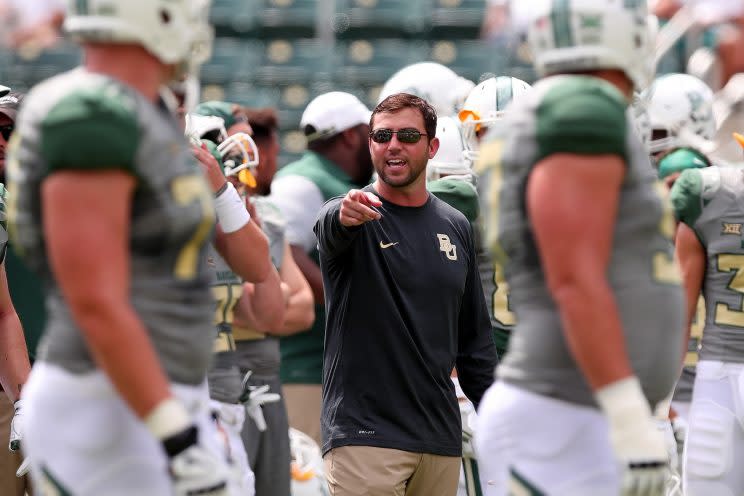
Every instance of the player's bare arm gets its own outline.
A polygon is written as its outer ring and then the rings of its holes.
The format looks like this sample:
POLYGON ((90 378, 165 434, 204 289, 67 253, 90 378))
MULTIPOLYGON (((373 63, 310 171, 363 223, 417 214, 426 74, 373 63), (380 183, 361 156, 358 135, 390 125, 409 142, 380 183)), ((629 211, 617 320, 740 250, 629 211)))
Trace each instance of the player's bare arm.
POLYGON ((680 267, 685 289, 687 314, 685 347, 683 354, 687 352, 686 346, 689 339, 690 327, 695 316, 705 274, 706 264, 706 255, 705 250, 694 231, 684 223, 679 223, 677 230, 675 244, 676 254, 680 267))
POLYGON ((228 183, 217 161, 204 145, 200 147, 193 146, 192 151, 199 162, 212 191, 218 196, 217 210, 220 223, 216 228, 215 246, 228 264, 240 277, 249 282, 262 282, 268 277, 271 264, 269 256, 269 249, 268 240, 259 227, 255 222, 250 222, 250 214, 240 212, 244 216, 234 219, 238 224, 233 225, 232 219, 234 213, 246 208, 232 186, 228 183), (221 194, 232 198, 223 198, 222 205, 220 201, 221 194), (246 256, 247 248, 251 256, 246 256), (228 203, 227 199, 236 200, 228 203), (223 203, 227 208, 221 209, 223 203))
POLYGON ((28 377, 30 370, 30 366, 26 344, 21 323, 13 305, 10 297, 4 263, 0 267, 0 349, 4 350, 0 361, 0 381, 7 396, 13 403, 19 399, 22 386, 28 377))
POLYGON ((591 387, 595 390, 632 374, 626 354, 619 313, 605 274, 609 262, 611 245, 621 183, 626 166, 618 156, 580 156, 564 154, 555 154, 538 163, 530 176, 527 186, 527 209, 535 231, 536 243, 551 293, 559 308, 569 346, 591 387))
POLYGON ((300 270, 310 286, 315 304, 324 305, 324 292, 321 272, 319 266, 310 257, 302 246, 290 244, 290 249, 294 260, 300 270))
POLYGON ((162 370, 144 326, 129 302, 129 216, 136 179, 131 175, 120 171, 88 172, 63 171, 53 174, 42 183, 42 213, 51 268, 71 311, 83 334, 97 364, 106 374, 127 403, 140 418, 145 418, 160 404, 171 396, 168 381, 162 370), (137 367, 132 367, 132 356, 137 355, 137 367))
POLYGON ((280 272, 281 280, 286 284, 289 294, 284 319, 280 327, 269 331, 275 335, 288 335, 306 330, 311 327, 315 317, 313 293, 309 284, 295 261, 289 244, 285 242, 283 260, 280 272))
POLYGON ((285 299, 279 274, 273 265, 270 269, 268 278, 262 283, 243 283, 243 293, 235 308, 234 321, 234 326, 252 329, 265 333, 269 333, 282 326, 286 308, 285 299))

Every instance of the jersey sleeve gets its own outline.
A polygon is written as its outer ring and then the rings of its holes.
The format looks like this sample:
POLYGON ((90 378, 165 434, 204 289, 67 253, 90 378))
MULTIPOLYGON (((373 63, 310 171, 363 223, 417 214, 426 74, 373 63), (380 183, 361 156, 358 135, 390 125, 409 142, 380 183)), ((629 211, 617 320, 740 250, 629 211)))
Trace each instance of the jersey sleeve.
POLYGON ((703 207, 703 199, 702 197, 704 185, 703 176, 698 169, 691 169, 683 171, 679 178, 675 182, 671 192, 671 200, 676 218, 690 227, 694 229, 695 223, 702 213, 703 207))
POLYGON ((472 223, 476 220, 479 214, 479 206, 477 193, 475 187, 466 181, 443 178, 427 184, 427 189, 438 198, 459 211, 472 223))
POLYGON ((134 103, 127 96, 108 91, 104 88, 97 88, 84 92, 77 92, 64 97, 53 107, 41 123, 41 154, 47 163, 50 173, 63 170, 122 170, 134 173, 134 165, 139 139, 139 128, 135 114, 134 103))
POLYGON ((548 90, 537 107, 536 116, 536 139, 538 147, 538 161, 555 153, 565 153, 583 155, 599 155, 606 154, 619 155, 626 160, 626 146, 627 128, 626 113, 627 103, 619 92, 608 83, 590 77, 569 77, 548 90))

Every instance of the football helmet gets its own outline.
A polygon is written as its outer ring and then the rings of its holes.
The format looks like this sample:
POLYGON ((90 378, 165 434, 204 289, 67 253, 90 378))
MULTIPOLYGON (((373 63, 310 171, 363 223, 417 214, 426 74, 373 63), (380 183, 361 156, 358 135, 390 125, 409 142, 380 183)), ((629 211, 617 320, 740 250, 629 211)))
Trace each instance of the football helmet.
POLYGON ((713 139, 716 129, 713 109, 714 93, 702 80, 687 74, 669 74, 657 78, 647 91, 648 111, 652 135, 649 146, 651 154, 682 146, 691 146, 702 149, 706 147, 700 145, 700 141, 707 142, 713 139))
POLYGON ((311 437, 296 429, 290 427, 289 433, 291 461, 290 466, 291 479, 290 484, 291 496, 328 496, 327 486, 324 473, 322 454, 319 447, 311 437))
POLYGON ((193 113, 188 113, 185 119, 185 135, 192 140, 198 141, 203 138, 208 139, 216 144, 223 142, 228 137, 223 118, 215 116, 206 116, 193 113))
POLYGON ((623 71, 637 88, 646 88, 654 72, 651 41, 653 29, 647 22, 647 2, 643 0, 620 1, 614 0, 573 0, 562 2, 542 0, 534 7, 535 15, 529 26, 528 37, 536 69, 541 76, 604 69, 618 69, 623 71))
POLYGON ((213 31, 208 22, 210 4, 210 0, 98 0, 76 1, 68 0, 68 8, 64 28, 75 40, 83 42, 135 43, 142 46, 165 64, 175 64, 178 69, 174 75, 177 80, 185 74, 195 74, 199 66, 208 59, 211 53, 213 31))
POLYGON ((441 64, 433 62, 421 62, 404 67, 389 78, 382 88, 378 99, 378 103, 394 93, 409 93, 417 96, 427 101, 435 110, 438 117, 455 115, 475 85, 473 82, 458 75, 452 70, 441 64))
POLYGON ((520 97, 532 89, 529 84, 517 78, 507 76, 491 77, 480 83, 471 91, 458 115, 462 123, 463 135, 466 147, 466 155, 471 161, 476 161, 478 157, 479 140, 489 127, 504 117, 506 107, 516 98, 520 97))
POLYGON ((222 157, 225 176, 229 177, 237 174, 241 182, 252 187, 256 186, 255 178, 251 172, 255 169, 259 162, 259 153, 258 148, 251 136, 246 133, 239 132, 229 136, 218 145, 217 149, 222 157))
POLYGON ((459 121, 454 117, 447 116, 438 118, 437 122, 436 135, 440 142, 439 149, 433 158, 428 161, 426 172, 427 172, 427 180, 435 180, 445 176, 450 176, 454 175, 459 177, 472 178, 472 173, 471 169, 472 163, 465 155, 465 146, 462 135, 459 121))

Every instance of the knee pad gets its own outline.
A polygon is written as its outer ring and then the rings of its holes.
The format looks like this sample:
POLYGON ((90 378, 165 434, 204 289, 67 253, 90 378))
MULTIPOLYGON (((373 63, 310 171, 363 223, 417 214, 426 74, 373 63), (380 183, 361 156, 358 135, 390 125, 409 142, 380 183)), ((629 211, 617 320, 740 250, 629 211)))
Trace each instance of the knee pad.
POLYGON ((735 415, 729 410, 708 399, 704 399, 694 403, 690 413, 689 428, 685 445, 684 470, 686 479, 694 479, 698 478, 711 479, 720 478, 731 469, 733 454, 733 436, 736 423, 735 415))

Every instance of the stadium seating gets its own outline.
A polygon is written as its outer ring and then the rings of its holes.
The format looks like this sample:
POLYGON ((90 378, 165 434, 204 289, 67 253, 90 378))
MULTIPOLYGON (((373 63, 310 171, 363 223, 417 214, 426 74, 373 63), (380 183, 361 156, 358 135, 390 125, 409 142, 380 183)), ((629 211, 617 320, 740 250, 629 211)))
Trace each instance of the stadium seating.
POLYGON ((335 61, 333 52, 328 45, 313 39, 278 39, 267 41, 264 47, 260 63, 253 73, 253 79, 263 84, 307 83, 314 79, 329 79, 335 61))
POLYGON ((381 84, 397 70, 409 64, 425 60, 429 47, 423 42, 408 42, 398 39, 360 39, 336 44, 339 62, 335 67, 334 74, 334 80, 344 81, 348 84, 381 84))
POLYGON ((80 64, 81 52, 77 45, 70 43, 60 43, 48 49, 40 51, 30 48, 18 51, 6 56, 6 60, 2 62, 2 67, 7 68, 7 75, 3 74, 3 84, 19 89, 27 89, 42 80, 71 69, 80 64))
POLYGON ((215 40, 213 54, 209 61, 201 69, 201 81, 207 84, 225 84, 235 81, 244 81, 252 79, 256 68, 260 62, 264 48, 263 44, 257 41, 228 37, 220 37, 215 40))
POLYGON ((485 0, 434 0, 434 5, 430 12, 431 26, 429 33, 430 39, 477 38, 479 34, 486 4, 485 0))
POLYGON ((498 51, 493 50, 488 42, 477 40, 460 40, 454 41, 442 40, 432 42, 428 59, 446 65, 460 75, 477 83, 481 77, 490 73, 495 73, 504 66, 498 51))
POLYGON ((431 0, 336 0, 337 26, 336 32, 337 37, 345 39, 363 37, 417 37, 429 30, 431 15, 431 0))
POLYGON ((213 0, 210 12, 210 19, 213 24, 218 35, 231 35, 256 36, 259 25, 258 18, 259 0, 213 0))
POLYGON ((262 36, 283 37, 314 37, 316 26, 316 19, 318 4, 317 0, 262 0, 258 9, 258 15, 260 22, 260 32, 262 36))

